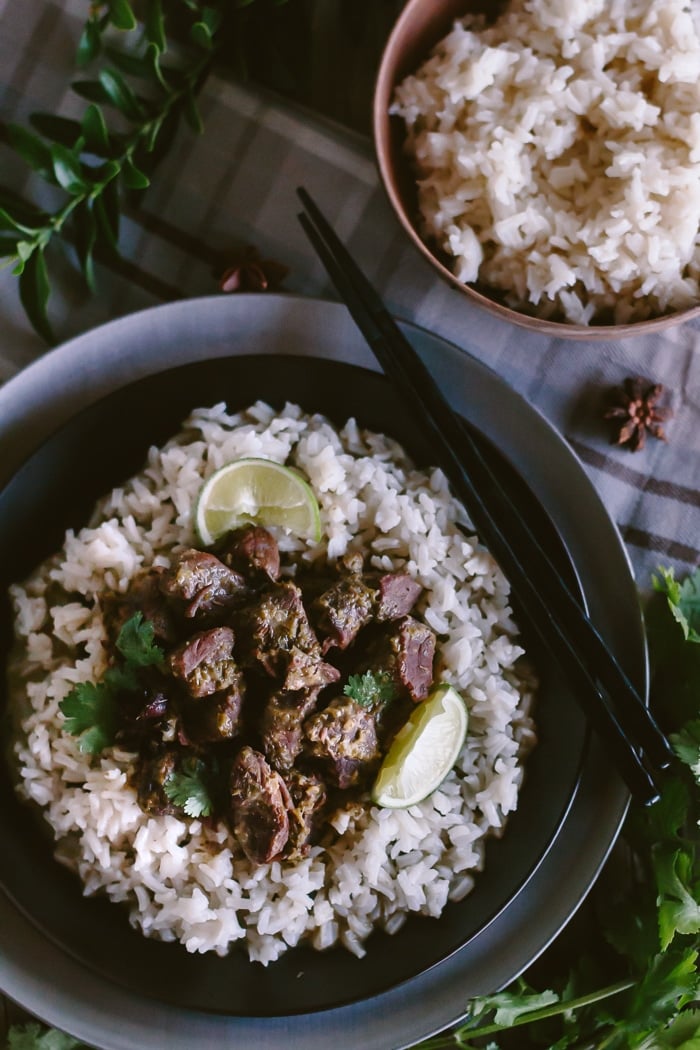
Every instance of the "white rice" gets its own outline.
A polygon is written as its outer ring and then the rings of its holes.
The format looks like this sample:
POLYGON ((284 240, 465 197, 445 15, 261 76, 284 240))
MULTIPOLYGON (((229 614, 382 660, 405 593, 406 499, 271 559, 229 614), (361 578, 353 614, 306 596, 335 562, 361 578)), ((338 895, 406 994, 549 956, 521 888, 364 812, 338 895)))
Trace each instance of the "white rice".
POLYGON ((408 149, 418 173, 422 233, 453 258, 453 272, 462 282, 476 282, 497 291, 514 308, 583 324, 595 321, 622 323, 686 308, 700 302, 700 41, 696 0, 512 0, 505 14, 489 27, 469 17, 457 22, 421 69, 398 86, 391 111, 406 120, 408 149))
POLYGON ((161 449, 151 448, 144 471, 100 502, 88 527, 67 534, 62 552, 38 569, 26 585, 13 587, 18 648, 13 668, 19 723, 15 752, 22 796, 41 806, 57 842, 57 856, 80 874, 87 894, 105 892, 115 901, 127 901, 132 922, 149 936, 182 942, 189 951, 225 954, 236 941, 244 944, 251 958, 267 964, 303 938, 322 949, 338 941, 359 956, 368 933, 378 925, 395 932, 410 911, 438 917, 447 902, 468 893, 483 862, 485 837, 501 833, 507 815, 515 809, 522 777, 522 759, 534 738, 506 584, 491 557, 456 526, 465 520, 440 471, 418 472, 391 438, 360 431, 352 420, 339 433, 321 416, 308 417, 292 404, 279 416, 259 402, 243 413, 230 415, 223 404, 193 412, 181 434, 161 449), (95 759, 80 752, 75 738, 63 732, 59 703, 78 681, 100 680, 105 667, 105 630, 97 599, 106 588, 124 591, 140 568, 168 564, 172 552, 193 543, 192 507, 202 481, 222 464, 242 456, 259 456, 295 465, 307 474, 320 502, 324 541, 314 547, 280 536, 281 547, 297 548, 306 562, 360 548, 378 570, 405 569, 426 587, 418 610, 446 640, 439 646, 441 679, 452 682, 462 693, 470 710, 469 735, 456 768, 427 800, 402 812, 357 804, 336 815, 337 844, 327 850, 318 846, 301 862, 251 866, 225 826, 170 816, 148 816, 140 808, 128 778, 134 755, 112 747, 95 759))

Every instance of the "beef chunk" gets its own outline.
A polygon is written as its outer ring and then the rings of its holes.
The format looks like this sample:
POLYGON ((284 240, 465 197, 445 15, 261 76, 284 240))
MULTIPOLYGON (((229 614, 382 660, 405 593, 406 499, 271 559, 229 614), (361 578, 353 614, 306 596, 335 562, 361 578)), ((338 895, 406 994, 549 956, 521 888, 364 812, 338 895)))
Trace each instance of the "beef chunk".
POLYGON ((277 541, 266 529, 258 525, 250 524, 226 534, 216 553, 225 564, 246 577, 262 577, 274 581, 278 579, 280 571, 280 556, 277 541))
POLYGON ((433 665, 436 641, 435 636, 430 628, 410 616, 406 616, 391 626, 374 645, 366 660, 366 668, 376 672, 385 672, 391 675, 399 691, 399 696, 408 694, 414 702, 418 702, 427 696, 433 680, 433 665))
POLYGON ((268 700, 261 720, 260 731, 263 743, 263 749, 267 759, 275 769, 286 774, 292 767, 302 749, 303 741, 303 722, 315 707, 318 690, 305 693, 281 691, 272 695, 268 700))
POLYGON ((248 591, 242 576, 224 564, 212 554, 192 549, 186 549, 177 555, 169 569, 164 571, 160 578, 160 588, 163 594, 183 606, 185 616, 191 618, 210 615, 238 604, 248 591))
POLYGON ((171 652, 168 660, 172 674, 185 685, 190 695, 194 697, 204 697, 233 686, 238 679, 238 669, 232 655, 234 636, 232 629, 228 627, 218 627, 198 632, 171 652))
POLYGON ((181 708, 181 712, 185 733, 188 739, 198 745, 218 742, 234 738, 241 731, 243 720, 243 705, 245 697, 245 686, 242 674, 238 671, 234 680, 228 688, 197 699, 187 699, 181 708))
POLYGON ((292 805, 289 811, 289 836, 284 854, 285 859, 296 860, 307 856, 311 845, 318 820, 324 808, 327 796, 324 783, 318 776, 305 774, 293 769, 285 778, 286 783, 292 799, 292 805))
POLYGON ((321 761, 329 776, 339 788, 344 789, 359 783, 375 767, 380 755, 374 715, 368 709, 348 698, 342 697, 334 700, 323 710, 311 716, 306 722, 304 728, 307 741, 307 754, 321 761))
POLYGON ((176 806, 170 801, 165 793, 164 786, 166 781, 176 770, 178 762, 178 752, 172 748, 164 748, 151 755, 142 757, 137 770, 135 781, 139 805, 147 813, 154 815, 174 814, 178 811, 176 806))
POLYGON ((321 659, 318 653, 308 653, 295 647, 289 654, 284 654, 284 672, 283 690, 288 691, 300 691, 317 690, 338 680, 340 673, 337 668, 321 659))
POLYGON ((108 634, 114 645, 122 627, 137 612, 141 612, 144 620, 153 623, 155 641, 170 644, 176 640, 177 635, 176 618, 160 588, 160 571, 153 570, 139 575, 134 578, 125 594, 109 594, 103 600, 103 611, 108 634))
POLYGON ((299 587, 288 581, 272 584, 253 604, 239 610, 235 619, 239 650, 249 662, 257 662, 271 675, 278 675, 280 666, 280 653, 288 653, 295 649, 308 653, 320 653, 319 643, 309 623, 299 587))
POLYGON ((349 575, 334 584, 313 602, 312 610, 319 633, 324 636, 323 648, 324 652, 334 646, 342 650, 346 649, 354 640, 361 629, 372 620, 376 592, 366 584, 359 575, 349 575))
POLYGON ((247 746, 240 751, 232 766, 230 781, 231 811, 231 825, 241 847, 252 862, 258 864, 266 863, 279 856, 286 845, 289 835, 289 821, 288 812, 292 804, 292 800, 282 777, 270 767, 262 754, 247 746))
POLYGON ((422 586, 408 574, 402 573, 395 573, 382 576, 378 582, 379 593, 376 611, 376 617, 378 621, 389 621, 399 619, 409 614, 415 604, 422 590, 422 586))

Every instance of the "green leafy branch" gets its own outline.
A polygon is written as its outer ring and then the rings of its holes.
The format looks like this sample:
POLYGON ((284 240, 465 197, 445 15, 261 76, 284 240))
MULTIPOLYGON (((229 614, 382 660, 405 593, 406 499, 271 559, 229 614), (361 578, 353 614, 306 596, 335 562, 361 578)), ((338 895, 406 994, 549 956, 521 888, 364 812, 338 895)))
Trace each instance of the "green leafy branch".
POLYGON ((95 291, 95 256, 118 253, 121 205, 124 195, 147 188, 155 161, 167 151, 182 117, 196 133, 203 129, 196 96, 219 51, 237 39, 239 12, 254 0, 143 0, 139 7, 140 21, 130 0, 105 0, 92 3, 77 49, 76 65, 96 69, 93 77, 76 80, 71 87, 87 104, 80 121, 42 112, 31 116, 31 129, 14 124, 5 128, 7 142, 35 173, 65 196, 63 203, 50 213, 7 192, 0 192, 0 255, 14 265, 22 305, 35 330, 50 344, 56 340, 46 311, 51 290, 47 251, 54 240, 72 240, 88 289, 95 291))

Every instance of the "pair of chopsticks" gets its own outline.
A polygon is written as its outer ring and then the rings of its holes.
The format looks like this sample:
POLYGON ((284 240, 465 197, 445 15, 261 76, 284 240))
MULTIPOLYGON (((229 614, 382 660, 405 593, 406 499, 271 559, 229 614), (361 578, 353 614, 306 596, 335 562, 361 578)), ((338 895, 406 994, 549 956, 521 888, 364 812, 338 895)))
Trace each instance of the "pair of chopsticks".
POLYGON ((298 218, 335 286, 384 371, 417 424, 421 426, 458 498, 463 502, 477 532, 509 579, 513 595, 530 625, 550 653, 603 743, 632 794, 644 804, 655 802, 660 793, 660 774, 675 757, 670 745, 639 694, 503 486, 488 465, 463 420, 452 410, 437 384, 376 293, 305 189, 296 190, 304 208, 298 218))

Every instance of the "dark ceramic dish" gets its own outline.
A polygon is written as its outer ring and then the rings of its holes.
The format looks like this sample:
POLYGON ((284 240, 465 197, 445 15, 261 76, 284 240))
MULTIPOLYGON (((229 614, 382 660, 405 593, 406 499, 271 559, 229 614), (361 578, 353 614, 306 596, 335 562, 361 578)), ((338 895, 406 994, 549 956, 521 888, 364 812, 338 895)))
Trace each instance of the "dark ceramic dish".
MULTIPOLYGON (((299 946, 266 968, 249 962, 243 951, 235 948, 227 957, 189 954, 182 946, 146 939, 129 925, 126 910, 103 899, 83 898, 78 880, 52 860, 50 842, 28 808, 17 801, 5 768, 0 775, 0 884, 13 902, 47 937, 93 971, 127 989, 179 1007, 244 1017, 271 1017, 319 1011, 375 996, 430 969, 479 935, 522 892, 548 852, 569 812, 587 745, 585 725, 565 686, 546 673, 536 711, 539 744, 528 760, 519 810, 510 818, 503 838, 488 842, 485 873, 477 878, 476 889, 462 902, 448 905, 439 921, 413 916, 395 936, 373 933, 362 961, 339 947, 321 953, 299 946)), ((377 374, 335 361, 281 356, 273 358, 241 356, 186 364, 121 388, 77 415, 39 448, 0 493, 0 549, 12 555, 3 558, 0 573, 0 653, 4 662, 12 638, 7 588, 60 546, 65 528, 84 525, 95 499, 140 468, 149 445, 167 440, 192 408, 225 399, 231 409, 241 408, 261 397, 280 408, 289 399, 307 410, 322 411, 340 424, 353 415, 364 425, 390 434, 406 445, 418 462, 432 461, 385 379, 377 374)), ((549 545, 576 583, 570 562, 554 527, 537 505, 521 477, 482 434, 480 439, 497 472, 515 489, 527 514, 547 531, 549 545)), ((3 682, 0 705, 7 703, 3 682)))

